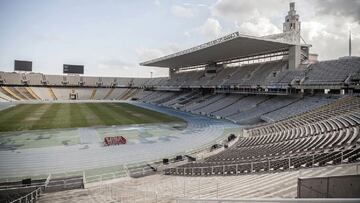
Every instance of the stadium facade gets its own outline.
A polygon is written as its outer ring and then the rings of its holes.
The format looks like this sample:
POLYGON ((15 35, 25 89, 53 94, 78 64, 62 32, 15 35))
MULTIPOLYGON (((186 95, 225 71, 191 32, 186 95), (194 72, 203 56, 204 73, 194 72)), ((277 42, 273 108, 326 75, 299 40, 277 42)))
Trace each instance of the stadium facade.
MULTIPOLYGON (((0 72, 0 100, 5 109, 10 104, 75 100, 82 102, 109 101, 126 101, 142 107, 184 118, 189 123, 180 140, 162 145, 146 145, 127 146, 125 150, 92 151, 92 155, 107 167, 117 153, 122 153, 124 159, 148 147, 154 156, 138 154, 129 164, 143 157, 147 158, 141 164, 129 167, 123 162, 115 162, 126 166, 120 170, 128 177, 143 177, 138 179, 125 179, 118 183, 106 183, 92 187, 84 176, 52 178, 51 175, 32 191, 32 195, 48 188, 48 191, 82 187, 90 188, 72 193, 66 192, 46 196, 42 201, 58 201, 62 198, 71 197, 76 201, 88 201, 92 199, 102 202, 120 201, 125 202, 158 202, 158 198, 170 202, 191 202, 196 201, 211 202, 215 198, 239 198, 233 202, 255 201, 241 198, 292 198, 296 197, 337 198, 353 198, 339 201, 357 202, 359 198, 357 176, 345 180, 345 175, 358 175, 360 156, 360 100, 358 96, 360 89, 360 57, 343 57, 335 60, 317 61, 317 55, 310 52, 311 45, 305 43, 301 36, 301 22, 294 3, 290 3, 290 9, 283 24, 283 33, 260 37, 244 35, 236 32, 195 47, 145 62, 139 65, 169 68, 169 77, 155 78, 92 77, 76 75, 47 75, 39 73, 10 72, 0 72), (304 180, 302 185, 297 182, 299 178, 326 177, 335 175, 342 176, 333 184, 321 184, 313 180, 304 180), (226 129, 239 129, 232 135, 226 129), (347 190, 339 192, 342 186, 347 190), (160 187, 151 187, 156 183, 160 187), (107 159, 100 159, 99 154, 107 159)), ((51 167, 27 160, 26 151, 16 154, 6 150, 0 154, 6 166, 0 166, 0 171, 16 177, 14 166, 51 173, 51 167), (31 164, 42 167, 31 168, 31 164), (20 166, 16 160, 26 165, 20 166)), ((70 149, 66 155, 76 154, 83 162, 70 159, 69 168, 94 167, 93 160, 85 153, 70 149)), ((53 168, 56 161, 49 159, 60 153, 50 153, 41 159, 53 168)), ((31 150, 31 157, 41 156, 41 150, 31 150)), ((96 174, 103 181, 102 174, 96 174)), ((118 177, 111 172, 111 177, 118 177)))

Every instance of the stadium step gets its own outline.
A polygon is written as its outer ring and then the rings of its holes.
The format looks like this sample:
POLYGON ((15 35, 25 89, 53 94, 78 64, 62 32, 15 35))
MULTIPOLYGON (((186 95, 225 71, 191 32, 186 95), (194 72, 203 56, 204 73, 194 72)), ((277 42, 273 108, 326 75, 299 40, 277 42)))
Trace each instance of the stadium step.
POLYGON ((32 87, 25 87, 25 88, 29 93, 30 94, 31 94, 35 99, 40 100, 42 99, 30 88, 32 87))
POLYGON ((131 90, 133 91, 129 93, 126 97, 127 98, 123 98, 126 100, 130 99, 140 91, 139 89, 133 89, 135 90, 131 90))
POLYGON ((108 98, 112 93, 114 90, 114 88, 111 88, 103 99, 108 99, 108 98))
POLYGON ((22 98, 17 95, 8 88, 9 87, 3 86, 5 87, 0 87, 0 91, 1 89, 3 93, 8 96, 16 100, 22 100, 22 98))
POLYGON ((27 87, 14 87, 14 88, 20 95, 28 100, 36 100, 36 98, 32 95, 31 95, 27 89, 25 88, 27 87))
POLYGON ((94 88, 91 95, 90 100, 93 100, 95 98, 97 89, 95 88, 94 88))
POLYGON ((48 92, 50 96, 53 100, 57 100, 57 98, 55 94, 52 89, 52 88, 49 87, 48 90, 48 92))
POLYGON ((118 97, 116 98, 119 100, 127 100, 131 98, 135 95, 141 90, 138 89, 128 89, 118 97))
POLYGON ((128 95, 129 94, 131 94, 129 93, 133 90, 132 89, 128 89, 118 97, 115 99, 122 100, 126 100, 126 99, 128 95))
POLYGON ((27 95, 30 93, 26 92, 26 90, 22 87, 8 87, 10 91, 11 91, 24 100, 31 100, 31 95, 27 95))

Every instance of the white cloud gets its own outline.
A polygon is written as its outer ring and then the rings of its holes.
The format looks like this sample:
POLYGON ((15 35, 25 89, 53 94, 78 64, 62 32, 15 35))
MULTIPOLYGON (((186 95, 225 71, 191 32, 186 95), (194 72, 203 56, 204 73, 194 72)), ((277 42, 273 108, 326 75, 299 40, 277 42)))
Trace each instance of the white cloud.
POLYGON ((222 35, 223 34, 222 27, 217 19, 213 18, 208 18, 203 25, 199 27, 199 30, 202 35, 208 38, 213 39, 211 38, 216 38, 222 35))
POLYGON ((240 24, 237 22, 235 22, 235 25, 238 30, 239 28, 240 33, 258 36, 269 35, 283 32, 267 18, 260 17, 260 18, 255 19, 250 21, 244 22, 240 24))
POLYGON ((38 41, 42 42, 51 43, 65 43, 66 41, 66 40, 63 36, 55 34, 43 33, 37 33, 33 35, 33 38, 38 41))
POLYGON ((157 58, 174 53, 179 51, 183 49, 183 48, 176 44, 169 44, 161 48, 149 48, 141 47, 136 49, 136 53, 138 58, 140 62, 142 62, 157 58))
POLYGON ((190 37, 191 35, 189 31, 185 31, 184 34, 186 37, 190 37))
POLYGON ((171 9, 172 14, 178 17, 189 18, 194 17, 195 15, 195 11, 191 8, 185 5, 186 6, 174 5, 173 5, 171 9))
POLYGON ((227 0, 218 0, 211 8, 211 15, 230 24, 235 26, 230 30, 237 29, 240 33, 259 36, 274 34, 282 32, 281 26, 280 22, 274 21, 274 17, 279 17, 279 10, 283 10, 285 11, 288 6, 287 2, 290 0, 278 0, 274 1, 268 0, 246 1, 242 0, 237 1, 227 0))
POLYGON ((99 75, 111 77, 113 76, 122 77, 149 77, 151 76, 151 72, 153 73, 153 77, 164 77, 168 76, 168 70, 163 68, 147 67, 142 67, 140 66, 136 63, 130 63, 117 58, 103 58, 97 63, 97 67, 95 75, 99 75))
MULTIPOLYGON (((319 54, 319 60, 335 59, 339 57, 348 55, 348 33, 350 26, 354 34, 355 33, 360 33, 360 25, 350 16, 329 15, 327 14, 318 13, 318 14, 313 16, 310 20, 302 22, 302 35, 306 42, 313 45, 311 51, 319 54)), ((356 47, 360 43, 360 39, 356 37, 356 34, 352 41, 353 45, 353 54, 358 55, 360 54, 356 47)))
POLYGON ((107 76, 116 75, 118 75, 122 77, 141 77, 141 73, 140 75, 139 72, 136 71, 137 65, 132 63, 126 62, 116 58, 108 58, 104 59, 99 60, 97 64, 97 69, 102 73, 110 73, 112 74, 107 76))
POLYGON ((160 0, 154 0, 154 4, 157 6, 160 6, 161 2, 160 4, 160 0))
MULTIPOLYGON (((159 48, 148 48, 142 47, 135 49, 136 53, 139 63, 154 59, 171 54, 175 53, 184 49, 184 47, 183 47, 178 44, 167 44, 166 46, 159 48)), ((142 72, 141 74, 147 74, 151 72, 153 72, 153 77, 163 77, 168 76, 168 70, 169 69, 165 68, 147 67, 143 67, 141 68, 142 72)))
POLYGON ((336 16, 349 18, 353 21, 360 23, 360 1, 358 0, 350 0, 346 1, 340 0, 314 0, 314 3, 317 4, 317 10, 320 14, 325 15, 332 17, 336 16))
POLYGON ((303 22, 302 25, 302 33, 303 37, 311 41, 315 39, 316 38, 327 35, 329 35, 329 34, 326 30, 326 25, 323 24, 319 22, 313 21, 309 21, 307 22, 303 22))
POLYGON ((136 66, 136 64, 129 63, 116 58, 104 58, 99 61, 98 65, 103 68, 119 67, 130 68, 134 66, 136 66))
POLYGON ((238 22, 242 22, 261 17, 267 17, 279 15, 279 9, 289 6, 285 3, 289 0, 278 0, 274 1, 266 0, 246 1, 242 0, 237 1, 229 0, 218 0, 212 8, 212 15, 230 20, 237 20, 238 22))
POLYGON ((162 51, 158 49, 149 48, 145 48, 141 47, 143 48, 138 48, 136 51, 139 59, 141 62, 157 58, 162 56, 163 55, 162 51))
POLYGON ((196 5, 199 7, 208 7, 208 5, 199 3, 199 4, 196 5))
MULTIPOLYGON (((297 12, 300 16, 302 31, 302 37, 307 43, 312 44, 311 52, 318 53, 321 60, 337 58, 341 56, 347 55, 348 37, 348 32, 350 26, 353 32, 353 53, 359 55, 360 53, 357 45, 360 44, 360 40, 357 33, 360 33, 360 20, 359 16, 360 6, 360 1, 323 0, 305 0, 296 2, 296 8, 297 12)), ((240 0, 236 1, 230 0, 217 0, 215 4, 211 7, 211 18, 215 17, 225 24, 235 25, 233 29, 237 29, 241 33, 260 36, 278 33, 282 33, 282 24, 285 16, 289 8, 289 4, 290 0, 264 0, 250 1, 240 0)), ((227 26, 225 29, 229 29, 227 26)))

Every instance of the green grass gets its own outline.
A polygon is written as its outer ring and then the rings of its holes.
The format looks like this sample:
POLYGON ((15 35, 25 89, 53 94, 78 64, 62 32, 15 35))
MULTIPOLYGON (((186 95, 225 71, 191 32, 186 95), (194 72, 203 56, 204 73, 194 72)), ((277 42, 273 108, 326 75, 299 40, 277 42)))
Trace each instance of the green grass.
POLYGON ((175 122, 183 122, 181 119, 146 109, 141 108, 127 103, 65 103, 63 104, 56 103, 52 104, 22 104, 0 111, 0 132, 15 131, 19 131, 61 128, 70 128, 96 126, 125 125, 134 124, 156 123, 175 122))

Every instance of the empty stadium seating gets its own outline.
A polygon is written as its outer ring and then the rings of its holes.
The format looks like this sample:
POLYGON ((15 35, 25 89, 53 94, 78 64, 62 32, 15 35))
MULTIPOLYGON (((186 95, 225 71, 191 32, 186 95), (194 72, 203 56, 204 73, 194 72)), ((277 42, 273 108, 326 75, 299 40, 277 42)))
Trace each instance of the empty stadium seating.
POLYGON ((203 202, 208 199, 229 199, 246 198, 295 198, 297 195, 297 184, 298 178, 309 177, 323 177, 356 174, 356 165, 343 165, 341 166, 316 168, 298 171, 291 170, 286 172, 280 172, 249 174, 240 176, 208 177, 181 177, 173 176, 153 175, 141 178, 131 179, 121 179, 117 182, 113 183, 95 185, 83 190, 64 191, 55 193, 45 194, 40 198, 39 203, 43 203, 50 201, 55 203, 59 203, 69 199, 75 199, 79 202, 175 202, 179 198, 185 198, 198 199, 197 202, 203 202))
POLYGON ((297 114, 303 113, 312 109, 329 103, 337 99, 337 97, 315 95, 313 96, 308 96, 301 98, 298 100, 281 109, 267 113, 262 116, 262 119, 268 121, 268 122, 272 122, 284 119, 293 116, 297 114))
POLYGON ((140 89, 136 90, 125 88, 94 88, 64 87, 44 87, 12 86, 4 86, 0 88, 0 101, 31 101, 38 100, 42 101, 65 100, 71 100, 70 95, 72 94, 77 95, 75 99, 80 100, 102 100, 106 99, 110 100, 114 99, 123 100, 129 100, 134 97, 138 94, 140 94, 140 89))
POLYGON ((156 91, 142 91, 142 94, 146 95, 139 98, 142 101, 180 109, 184 111, 221 118, 225 118, 240 124, 252 124, 264 121, 271 122, 278 120, 283 117, 287 117, 298 114, 328 103, 339 98, 339 96, 326 97, 322 96, 313 97, 289 96, 277 96, 255 95, 242 95, 234 94, 230 95, 222 94, 202 94, 197 91, 180 94, 176 92, 156 91), (273 114, 275 118, 272 118, 273 114))
POLYGON ((360 58, 354 59, 345 59, 325 61, 316 63, 310 66, 308 71, 306 74, 306 80, 302 83, 305 85, 332 84, 343 84, 348 77, 353 74, 359 72, 360 62, 360 58))
POLYGON ((312 64, 300 66, 298 70, 287 70, 287 60, 281 60, 249 64, 243 64, 240 66, 220 67, 216 74, 207 77, 204 69, 198 69, 183 71, 173 74, 171 78, 142 78, 100 77, 78 76, 45 75, 38 73, 32 73, 28 74, 20 73, 16 73, 0 72, 0 84, 5 85, 24 85, 39 86, 46 85, 62 87, 60 86, 67 86, 102 87, 181 87, 185 88, 192 87, 232 87, 255 88, 260 86, 266 88, 285 88, 294 85, 298 85, 306 87, 313 85, 352 85, 351 81, 359 72, 360 57, 349 58, 319 62, 312 64))
POLYGON ((186 164, 177 168, 167 169, 165 174, 188 175, 225 175, 278 170, 285 170, 291 168, 323 166, 327 165, 356 162, 360 160, 360 137, 359 133, 360 123, 360 98, 356 97, 347 97, 299 115, 273 123, 247 129, 248 137, 240 138, 236 144, 231 148, 220 153, 205 159, 203 162, 198 162, 186 164))

